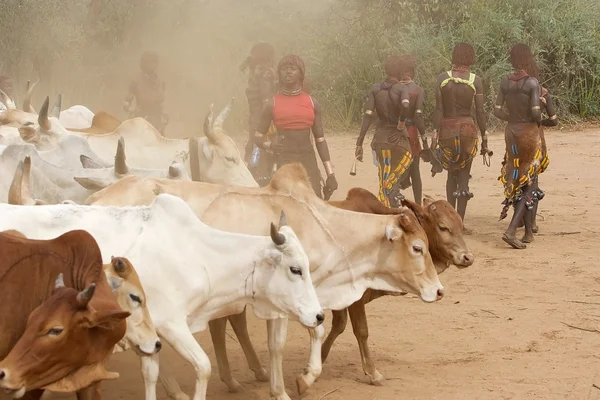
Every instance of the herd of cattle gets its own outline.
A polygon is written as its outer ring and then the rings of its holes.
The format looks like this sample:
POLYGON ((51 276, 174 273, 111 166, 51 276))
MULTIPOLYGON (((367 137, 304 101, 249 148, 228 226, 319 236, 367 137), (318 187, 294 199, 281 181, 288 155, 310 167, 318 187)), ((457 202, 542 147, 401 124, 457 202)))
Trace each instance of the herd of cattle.
POLYGON ((79 399, 100 399, 100 381, 119 378, 104 367, 112 353, 132 348, 140 357, 146 400, 156 399, 156 385, 159 379, 172 399, 188 399, 167 367, 159 369, 159 354, 164 340, 192 365, 196 374, 194 399, 205 399, 211 362, 192 334, 210 328, 220 378, 232 392, 242 389, 231 373, 225 346, 227 320, 231 323, 251 369, 259 381, 270 381, 271 394, 278 400, 290 399, 285 390, 282 367, 288 317, 298 321, 310 331, 309 363, 297 380, 298 391, 303 394, 318 378, 335 339, 346 327, 348 310, 360 349, 363 369, 374 385, 381 385, 384 378, 377 370, 368 348, 365 304, 383 295, 417 294, 425 303, 440 300, 445 292, 437 276, 452 265, 464 269, 475 262, 463 239, 461 219, 446 200, 423 199, 423 207, 407 200, 397 209, 384 207, 372 193, 360 188, 351 189, 343 201, 323 201, 314 194, 303 166, 294 163, 278 169, 269 185, 260 189, 245 165, 235 143, 222 128, 234 100, 215 117, 211 106, 204 124, 205 138, 166 139, 141 117, 122 122, 108 114, 76 105, 62 112, 60 96, 51 110, 48 97, 37 114, 31 106, 32 84, 21 108, 0 115, 0 388, 15 398, 37 399, 51 397, 53 392, 76 392, 79 399), (270 374, 263 368, 249 338, 245 310, 250 304, 256 317, 267 320, 270 374), (333 310, 332 330, 324 341, 324 310, 333 310))

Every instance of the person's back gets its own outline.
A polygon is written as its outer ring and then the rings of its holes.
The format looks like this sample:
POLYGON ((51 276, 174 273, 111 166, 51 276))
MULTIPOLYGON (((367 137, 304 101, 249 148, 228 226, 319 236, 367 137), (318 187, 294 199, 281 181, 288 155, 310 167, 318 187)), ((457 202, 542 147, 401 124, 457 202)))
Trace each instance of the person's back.
POLYGON ((539 84, 537 79, 526 74, 511 74, 502 78, 501 85, 501 89, 504 93, 504 98, 506 102, 506 107, 508 114, 507 122, 515 122, 530 123, 534 121, 530 104, 530 100, 539 90, 539 84))
POLYGON ((140 73, 130 82, 128 94, 123 105, 124 110, 135 117, 141 117, 147 119, 162 135, 169 121, 168 115, 164 111, 165 91, 166 93, 165 83, 158 76, 156 71, 158 67, 159 61, 158 55, 152 51, 147 51, 142 54, 140 61, 140 73), (136 107, 132 111, 131 106, 134 98, 136 102, 136 107))
POLYGON ((471 116, 471 112, 476 91, 475 85, 476 75, 470 71, 452 70, 443 73, 438 76, 438 84, 441 89, 441 93, 443 105, 444 117, 447 118, 462 116, 471 116))

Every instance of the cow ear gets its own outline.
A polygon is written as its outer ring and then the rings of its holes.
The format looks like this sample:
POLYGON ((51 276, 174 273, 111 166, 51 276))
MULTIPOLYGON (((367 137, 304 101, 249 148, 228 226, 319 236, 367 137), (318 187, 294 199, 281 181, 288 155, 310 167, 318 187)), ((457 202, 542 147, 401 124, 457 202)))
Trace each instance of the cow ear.
POLYGON ((396 219, 393 220, 395 221, 391 221, 386 227, 386 237, 391 243, 400 239, 404 233, 400 226, 396 223, 396 219))
POLYGON ((404 198, 401 202, 404 207, 406 207, 412 211, 416 215, 420 222, 421 221, 422 221, 425 215, 423 207, 422 207, 416 203, 408 200, 404 198))
POLYGON ((72 178, 83 187, 86 189, 94 191, 98 191, 103 189, 110 185, 110 183, 100 179, 93 178, 77 177, 72 178))
POLYGON ((115 329, 118 324, 130 316, 131 314, 130 312, 119 310, 114 310, 101 313, 97 313, 94 318, 92 318, 89 324, 89 328, 97 328, 110 330, 115 329))
POLYGON ((110 286, 113 291, 119 288, 123 283, 123 279, 118 277, 110 277, 108 280, 108 282, 110 286))
POLYGON ((24 125, 20 127, 19 126, 18 131, 22 140, 27 143, 32 143, 37 137, 37 133, 34 127, 29 125, 24 125))
POLYGON ((423 204, 425 208, 429 207, 431 205, 435 202, 435 199, 427 195, 424 195, 423 200, 423 204))
POLYGON ((102 165, 95 161, 91 158, 87 156, 82 154, 81 156, 80 154, 80 161, 84 169, 101 169, 105 168, 102 165))

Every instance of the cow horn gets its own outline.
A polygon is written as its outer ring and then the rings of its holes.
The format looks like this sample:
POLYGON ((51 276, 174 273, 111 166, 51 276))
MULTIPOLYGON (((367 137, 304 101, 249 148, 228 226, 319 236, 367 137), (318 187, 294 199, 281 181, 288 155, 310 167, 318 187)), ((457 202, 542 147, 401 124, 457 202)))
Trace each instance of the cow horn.
POLYGON ((218 129, 223 130, 223 125, 225 120, 229 114, 233 104, 235 100, 235 96, 230 101, 221 111, 217 117, 214 122, 214 127, 218 129))
POLYGON ((170 165, 169 168, 168 173, 168 177, 171 179, 176 179, 180 177, 180 171, 176 165, 170 165))
POLYGON ((43 104, 38 117, 38 122, 40 126, 43 130, 48 131, 51 129, 51 124, 48 118, 49 101, 49 97, 47 95, 46 98, 43 104))
POLYGON ((65 288, 64 279, 63 273, 59 273, 55 281, 55 284, 54 289, 65 288))
POLYGON ((120 257, 111 257, 111 263, 113 267, 114 270, 119 274, 124 272, 126 268, 126 264, 122 258, 120 257))
POLYGON ((32 108, 31 103, 32 94, 35 87, 39 81, 39 78, 38 80, 33 83, 32 85, 28 79, 26 88, 27 92, 23 100, 23 111, 31 113, 36 114, 35 110, 32 108))
POLYGON ((23 161, 20 161, 15 172, 9 189, 8 198, 8 204, 19 205, 35 205, 36 201, 31 197, 30 190, 30 176, 31 160, 30 156, 26 156, 23 161))
POLYGON ((287 219, 285 214, 283 210, 282 210, 280 215, 279 228, 280 228, 287 225, 287 219))
POLYGON ((213 111, 214 105, 212 102, 209 108, 209 111, 205 119, 203 127, 204 134, 209 138, 211 138, 213 134, 213 111))
POLYGON ((87 306, 89 302, 92 298, 95 292, 96 284, 92 282, 89 287, 82 291, 78 293, 76 300, 82 308, 88 307, 87 306))
POLYGON ((52 117, 56 118, 58 119, 60 115, 62 103, 62 95, 59 93, 57 97, 56 101, 51 111, 49 116, 52 117))
POLYGON ((129 173, 128 167, 126 163, 125 147, 123 135, 118 140, 118 144, 116 153, 115 158, 115 173, 118 175, 125 175, 129 173))
POLYGON ((278 246, 280 246, 284 244, 286 239, 284 235, 279 232, 273 223, 271 223, 270 231, 270 235, 273 242, 278 246))

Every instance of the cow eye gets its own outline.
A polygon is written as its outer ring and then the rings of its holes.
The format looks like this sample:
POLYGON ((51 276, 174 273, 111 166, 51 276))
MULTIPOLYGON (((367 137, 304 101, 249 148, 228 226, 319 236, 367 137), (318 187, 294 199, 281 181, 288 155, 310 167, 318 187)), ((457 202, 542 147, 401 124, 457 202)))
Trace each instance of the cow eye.
POLYGON ((225 157, 226 160, 230 162, 235 163, 235 158, 233 157, 225 157))
POLYGON ((422 254, 423 252, 423 248, 419 245, 413 245, 413 247, 412 247, 414 252, 417 253, 418 253, 422 254))
POLYGON ((52 336, 56 336, 60 335, 63 331, 64 329, 60 327, 55 327, 51 329, 47 332, 47 335, 52 336))
POLYGON ((130 298, 135 302, 139 303, 140 304, 142 303, 141 298, 133 294, 130 294, 130 298))
POLYGON ((445 232, 449 232, 449 229, 447 227, 440 225, 439 228, 440 231, 445 232))
POLYGON ((297 267, 290 267, 290 270, 292 274, 302 276, 302 272, 301 268, 297 267))

